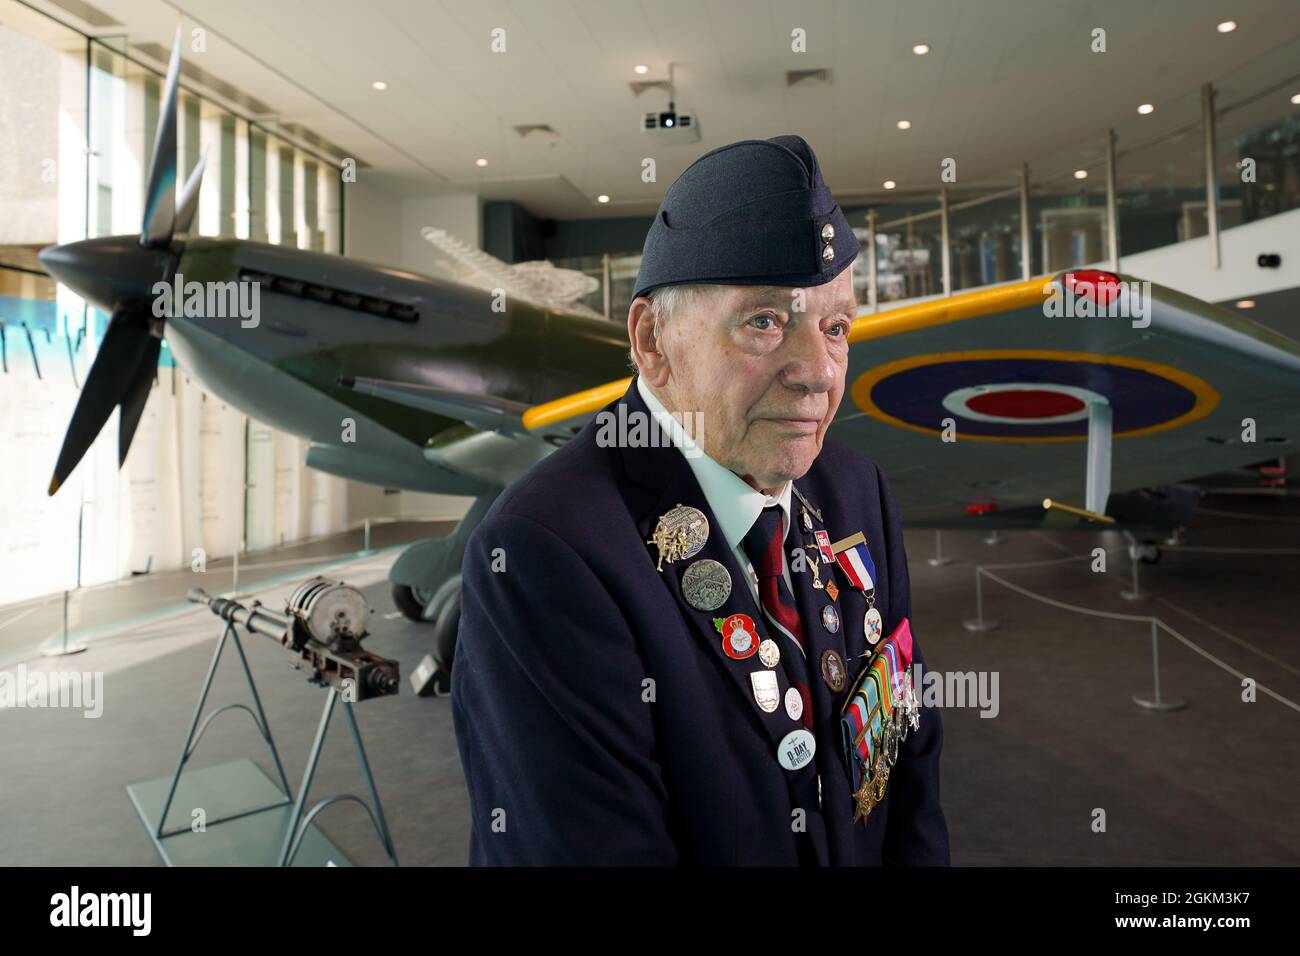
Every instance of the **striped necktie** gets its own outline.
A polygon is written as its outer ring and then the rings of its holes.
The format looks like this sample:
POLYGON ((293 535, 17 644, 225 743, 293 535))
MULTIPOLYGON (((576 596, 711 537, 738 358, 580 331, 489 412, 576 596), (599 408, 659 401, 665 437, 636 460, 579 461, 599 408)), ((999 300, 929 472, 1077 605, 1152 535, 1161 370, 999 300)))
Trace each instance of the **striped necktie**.
POLYGON ((803 701, 802 722, 810 730, 814 724, 803 630, 793 597, 783 575, 783 545, 784 539, 783 512, 779 506, 767 506, 743 540, 743 550, 753 565, 758 581, 758 595, 763 614, 776 637, 790 682, 795 686, 803 701))

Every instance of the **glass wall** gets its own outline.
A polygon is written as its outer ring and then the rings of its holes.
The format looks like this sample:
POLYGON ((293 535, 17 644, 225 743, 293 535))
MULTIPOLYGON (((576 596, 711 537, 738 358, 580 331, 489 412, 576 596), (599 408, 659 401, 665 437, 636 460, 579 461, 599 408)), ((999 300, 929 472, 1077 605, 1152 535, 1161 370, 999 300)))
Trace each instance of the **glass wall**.
POLYGON ((1151 129, 1131 127, 1118 138, 1116 169, 1121 257, 1168 245, 1207 234, 1204 146, 1200 91, 1193 90, 1161 106, 1150 118, 1151 129))
POLYGON ((1015 280, 1021 278, 1020 249, 1021 242, 1019 193, 1017 187, 1001 188, 986 198, 951 203, 949 209, 951 289, 955 291, 1015 280))
POLYGON ((889 209, 884 211, 886 218, 877 222, 876 234, 878 302, 882 302, 938 294, 943 291, 941 256, 941 220, 937 209, 932 207, 929 211, 912 213, 898 218, 888 218, 889 209))
MULTIPOLYGON (((57 496, 46 493, 67 425, 109 320, 45 274, 36 255, 45 246, 87 238, 139 234, 152 149, 161 112, 162 76, 133 56, 127 37, 89 38, 14 0, 0 0, 0 434, 10 463, 0 473, 0 604, 119 578, 129 573, 189 564, 193 544, 201 544, 212 557, 227 556, 238 546, 241 476, 230 477, 214 466, 246 455, 241 417, 178 373, 170 387, 155 389, 125 468, 119 472, 114 420, 57 496), (190 476, 179 493, 159 477, 164 459, 190 476), (210 453, 195 449, 220 432, 224 445, 210 453), (186 526, 176 531, 177 514, 185 515, 186 526)), ((192 232, 201 236, 250 238, 335 253, 341 252, 341 184, 334 157, 322 155, 183 86, 178 103, 177 162, 181 181, 206 154, 206 168, 192 232)), ((164 343, 161 367, 173 365, 164 343)))
POLYGON ((1225 107, 1219 112, 1218 141, 1218 164, 1222 229, 1300 208, 1300 105, 1291 102, 1291 97, 1300 95, 1300 82, 1293 86, 1270 90, 1225 107))

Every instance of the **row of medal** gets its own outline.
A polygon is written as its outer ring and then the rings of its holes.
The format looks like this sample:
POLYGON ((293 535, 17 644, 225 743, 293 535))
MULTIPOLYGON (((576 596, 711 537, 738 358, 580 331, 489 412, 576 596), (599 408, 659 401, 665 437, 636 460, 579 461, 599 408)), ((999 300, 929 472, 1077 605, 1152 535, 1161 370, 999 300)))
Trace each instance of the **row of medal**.
POLYGON ((873 657, 845 703, 841 718, 844 752, 848 765, 855 809, 853 822, 866 821, 873 809, 884 799, 891 771, 897 760, 900 746, 920 723, 920 704, 914 688, 910 669, 898 659, 898 652, 891 639, 873 657))
MULTIPOLYGON (((832 544, 827 531, 813 529, 812 515, 820 522, 822 514, 793 488, 800 501, 799 517, 802 531, 813 535, 806 558, 814 588, 825 592, 834 603, 840 593, 831 573, 823 583, 820 572, 821 565, 839 566, 853 586, 860 590, 868 604, 863 626, 867 641, 873 647, 881 640, 883 621, 874 604, 874 566, 862 532, 832 544), (820 559, 811 553, 814 548, 820 559)), ((756 705, 766 713, 774 713, 782 704, 775 668, 780 663, 780 648, 773 639, 760 640, 754 620, 744 613, 713 619, 715 629, 722 635, 722 651, 733 660, 746 660, 756 655, 765 668, 749 674, 756 705)), ((658 548, 657 570, 662 571, 663 563, 690 560, 704 548, 710 531, 707 517, 695 507, 679 504, 660 518, 648 543, 658 548)), ((725 604, 732 590, 731 576, 723 564, 707 557, 690 563, 683 574, 680 587, 687 602, 699 611, 713 611, 725 604)), ((778 746, 777 759, 786 770, 798 770, 811 761, 815 753, 815 737, 802 727, 786 735, 778 746)), ((823 651, 819 662, 822 679, 834 694, 842 692, 847 682, 847 668, 842 657, 833 648, 823 651)), ((792 686, 784 696, 785 711, 791 720, 799 723, 809 702, 792 686)), ((821 622, 829 633, 837 633, 841 625, 838 609, 831 602, 821 608, 821 622)))

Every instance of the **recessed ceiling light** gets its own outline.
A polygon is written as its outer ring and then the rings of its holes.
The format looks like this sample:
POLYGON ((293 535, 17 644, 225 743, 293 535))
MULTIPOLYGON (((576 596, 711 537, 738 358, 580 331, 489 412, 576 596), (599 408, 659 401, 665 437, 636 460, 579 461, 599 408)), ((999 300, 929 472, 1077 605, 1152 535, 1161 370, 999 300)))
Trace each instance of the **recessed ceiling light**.
POLYGON ((910 121, 906 120, 901 120, 896 123, 898 129, 903 130, 910 129, 911 125, 910 121))
POLYGON ((1295 94, 1290 97, 1290 102, 1295 105, 1300 105, 1300 92, 1295 94))
POLYGON ((1088 175, 1088 171, 1085 169, 1079 169, 1073 172, 1074 178, 1081 180, 1086 179, 1088 175))
POLYGON ((639 75, 645 75, 648 71, 648 66, 643 64, 639 64, 634 67, 634 72, 639 75))
POLYGON ((1236 301, 1235 306, 1240 309, 1249 309, 1254 308, 1256 304, 1255 300, 1247 299, 1236 301))
POLYGON ((1154 105, 1147 103, 1143 103, 1137 108, 1138 114, 1147 115, 1154 111, 1154 105))
POLYGON ((892 180, 887 180, 882 183, 884 189, 891 190, 896 188, 896 182, 892 180))
POLYGON ((1216 28, 1219 33, 1228 33, 1234 31, 1237 27, 1237 23, 1231 20, 1227 20, 1219 23, 1216 28))
POLYGON ((476 166, 481 167, 486 167, 488 164, 488 160, 485 158, 478 158, 475 162, 476 166))
POLYGON ((928 53, 930 49, 928 44, 921 43, 913 46, 912 52, 917 55, 924 55, 928 53))
POLYGON ((388 85, 385 81, 377 80, 372 83, 372 88, 378 91, 384 91, 388 89, 388 85))
POLYGON ((610 202, 610 198, 607 194, 602 194, 597 197, 597 202, 604 204, 610 202))

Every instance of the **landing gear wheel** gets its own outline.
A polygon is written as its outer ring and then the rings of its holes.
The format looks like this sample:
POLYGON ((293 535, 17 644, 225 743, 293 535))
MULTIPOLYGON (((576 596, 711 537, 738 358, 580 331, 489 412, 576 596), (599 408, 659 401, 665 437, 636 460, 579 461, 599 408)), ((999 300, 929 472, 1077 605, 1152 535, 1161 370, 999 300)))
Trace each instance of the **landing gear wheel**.
POLYGON ((1144 563, 1150 565, 1158 564, 1164 551, 1153 541, 1148 540, 1143 542, 1143 547, 1140 554, 1140 560, 1144 563))
POLYGON ((404 585, 394 584, 391 589, 391 593, 394 603, 400 612, 408 619, 417 622, 425 622, 424 614, 425 610, 434 595, 426 589, 404 585))
MULTIPOLYGON (((452 668, 461 609, 461 576, 458 574, 445 581, 432 598, 430 603, 436 610, 434 618, 434 655, 440 674, 449 675, 452 668)), ((449 690, 450 684, 449 676, 446 683, 449 690)))

